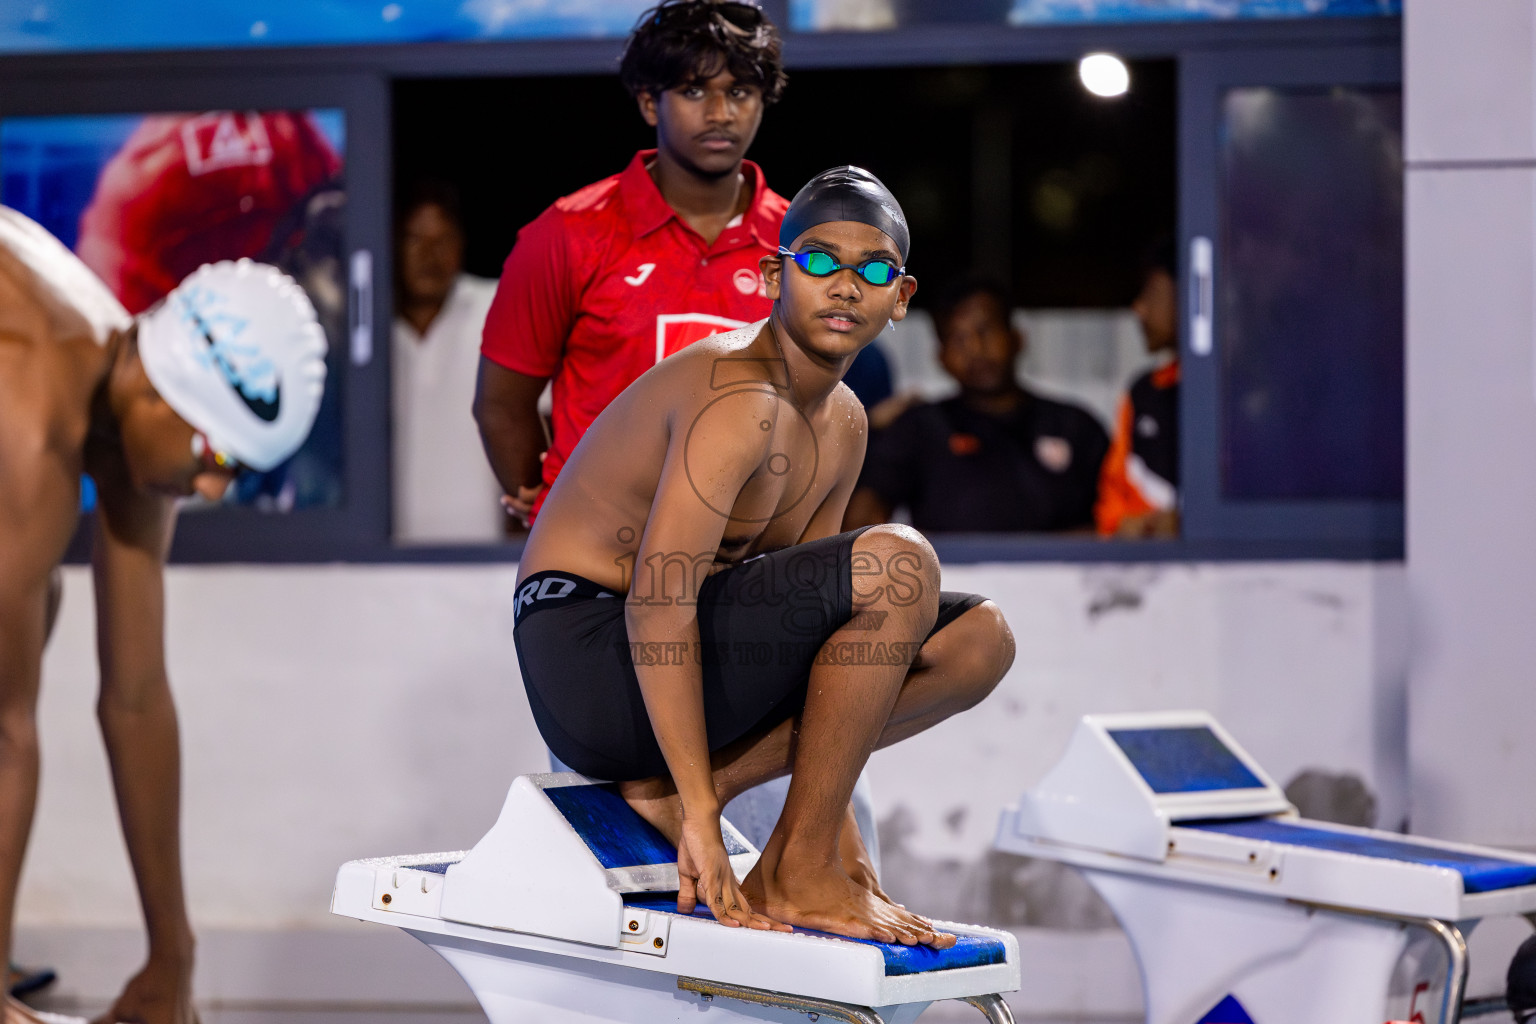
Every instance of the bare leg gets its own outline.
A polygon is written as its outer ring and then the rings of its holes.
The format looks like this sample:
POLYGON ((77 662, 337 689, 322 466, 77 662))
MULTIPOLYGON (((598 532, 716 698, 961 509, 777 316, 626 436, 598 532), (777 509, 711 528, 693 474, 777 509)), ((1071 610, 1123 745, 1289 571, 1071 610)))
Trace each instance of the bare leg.
POLYGON ((49 574, 46 602, 44 641, 45 647, 52 635, 62 603, 63 593, 62 575, 60 569, 56 568, 49 574))
MULTIPOLYGON (((1011 665, 1015 652, 1014 639, 996 604, 988 600, 968 610, 925 642, 905 679, 899 695, 875 748, 880 749, 927 730, 957 713, 975 706, 991 692, 1011 665)), ((711 758, 716 791, 722 806, 749 789, 791 772, 800 720, 797 715, 765 732, 750 735, 714 753, 711 758)), ((675 838, 681 808, 669 776, 619 783, 627 802, 671 838, 675 838)))
MULTIPOLYGON (((763 732, 750 735, 713 753, 711 759, 714 785, 722 807, 747 790, 764 782, 790 774, 799 718, 790 718, 763 732)), ((675 845, 681 833, 682 811, 681 803, 670 775, 619 783, 620 793, 633 809, 665 835, 675 845)))
MULTIPOLYGON (((1006 673, 1014 657, 1014 640, 998 608, 990 600, 967 611, 925 642, 907 677, 875 746, 884 747, 923 731, 984 699, 1006 673)), ((716 752, 712 759, 717 792, 723 805, 746 789, 788 773, 794 763, 799 725, 798 717, 716 752)), ((620 784, 622 794, 639 813, 675 841, 682 810, 669 777, 661 777, 620 784)), ((844 871, 854 882, 888 903, 894 903, 881 888, 848 810, 844 811, 837 852, 844 871)), ((926 919, 912 915, 926 927, 926 919)))
POLYGON ((35 809, 39 768, 39 748, 35 717, 45 632, 45 590, 41 578, 36 587, 10 594, 0 593, 0 605, 11 599, 16 606, 0 606, 0 961, 8 965, 15 897, 35 809))
POLYGON ((894 905, 894 901, 881 888, 874 866, 859 830, 852 802, 845 813, 838 846, 839 862, 844 872, 857 884, 867 889, 876 896, 894 905))
MULTIPOLYGON (((936 933, 924 921, 878 898, 851 879, 841 865, 839 846, 844 816, 856 777, 886 728, 910 670, 909 663, 849 665, 818 661, 811 672, 785 809, 755 868, 743 882, 743 889, 768 917, 794 925, 888 942, 952 945, 955 937, 936 933)), ((888 645, 912 644, 914 654, 932 626, 938 607, 938 564, 927 542, 908 528, 884 525, 863 533, 854 543, 854 559, 871 559, 885 570, 864 593, 855 592, 854 611, 881 618, 881 640, 888 645)), ((867 639, 867 631, 851 624, 836 631, 828 641, 829 649, 867 639)))

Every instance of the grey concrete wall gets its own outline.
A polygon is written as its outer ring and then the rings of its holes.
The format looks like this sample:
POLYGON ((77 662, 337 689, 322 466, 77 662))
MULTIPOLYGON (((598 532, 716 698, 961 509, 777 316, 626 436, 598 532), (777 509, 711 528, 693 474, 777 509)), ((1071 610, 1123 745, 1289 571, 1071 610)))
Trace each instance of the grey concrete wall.
POLYGON ((1414 0, 1406 5, 1408 494, 1407 499, 1407 577, 1413 640, 1408 726, 1413 831, 1496 844, 1536 847, 1536 477, 1531 452, 1536 426, 1536 324, 1532 302, 1536 271, 1536 16, 1530 0, 1414 0))
MULTIPOLYGON (((207 999, 321 1002, 453 1002, 463 989, 423 948, 327 912, 336 867, 354 857, 467 848, 491 825, 513 774, 544 769, 544 754, 521 691, 511 637, 514 567, 246 567, 174 568, 168 574, 170 670, 184 725, 186 876, 194 922, 203 935, 198 991, 207 999)), ((997 693, 977 710, 874 757, 870 770, 884 831, 888 890, 928 914, 1015 927, 1027 936, 1037 970, 1027 976, 1031 1012, 1135 1013, 1139 996, 1129 949, 1089 890, 1057 869, 988 853, 998 812, 1053 764, 1082 713, 1197 707, 1213 710, 1279 781, 1309 767, 1357 773, 1378 793, 1381 821, 1395 821, 1406 805, 1400 742, 1379 727, 1379 709, 1402 704, 1401 565, 1292 563, 1158 566, 986 565, 947 568, 944 586, 990 594, 1002 606, 1019 639, 1019 659, 997 693)), ((17 956, 60 967, 66 995, 107 998, 136 963, 138 912, 94 717, 93 611, 88 573, 68 572, 64 608, 46 663, 41 709, 44 761, 41 803, 21 895, 17 956)))

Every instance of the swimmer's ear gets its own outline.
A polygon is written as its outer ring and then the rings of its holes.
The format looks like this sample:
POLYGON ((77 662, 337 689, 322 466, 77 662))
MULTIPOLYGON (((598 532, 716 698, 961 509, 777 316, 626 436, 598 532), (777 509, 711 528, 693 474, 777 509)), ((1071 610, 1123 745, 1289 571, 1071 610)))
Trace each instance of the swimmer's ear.
POLYGON ((639 92, 635 97, 640 114, 649 127, 655 128, 659 125, 658 100, 654 93, 648 92, 639 92))
POLYGON ((108 384, 108 401, 116 417, 121 420, 132 403, 148 395, 158 401, 162 401, 150 381, 139 352, 138 337, 139 324, 137 320, 121 335, 121 341, 113 361, 108 384))
POLYGON ((899 321, 904 319, 908 313, 911 300, 916 292, 918 283, 916 278, 910 275, 905 275, 897 286, 898 290, 898 299, 890 319, 894 321, 899 321))
POLYGON ((759 265, 766 297, 773 302, 780 298, 784 258, 775 254, 761 256, 759 265))

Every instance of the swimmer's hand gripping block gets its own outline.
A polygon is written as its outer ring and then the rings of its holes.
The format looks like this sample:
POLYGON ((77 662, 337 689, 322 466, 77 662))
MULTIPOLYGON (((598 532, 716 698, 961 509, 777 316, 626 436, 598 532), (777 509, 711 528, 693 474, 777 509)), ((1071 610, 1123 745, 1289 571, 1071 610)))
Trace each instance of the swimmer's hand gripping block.
MULTIPOLYGON (((511 787, 495 825, 462 860, 448 868, 442 888, 441 918, 460 923, 553 937, 609 948, 619 947, 626 893, 677 891, 676 850, 620 798, 613 787, 594 784, 574 772, 519 776, 511 787)), ((734 871, 741 877, 755 864, 758 853, 728 822, 722 821, 723 835, 734 871)))

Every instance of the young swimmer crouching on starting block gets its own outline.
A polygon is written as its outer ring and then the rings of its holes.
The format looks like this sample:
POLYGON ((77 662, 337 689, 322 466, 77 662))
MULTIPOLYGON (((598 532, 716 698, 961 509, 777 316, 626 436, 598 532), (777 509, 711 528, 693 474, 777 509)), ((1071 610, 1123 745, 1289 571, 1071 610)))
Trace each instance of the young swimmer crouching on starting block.
POLYGON ((855 780, 872 750, 918 733, 985 698, 1012 663, 1013 638, 997 606, 975 595, 940 593, 938 560, 921 534, 897 524, 837 533, 865 453, 865 412, 840 378, 854 358, 890 321, 904 318, 918 282, 904 271, 909 235, 898 202, 873 175, 857 167, 824 171, 798 192, 782 223, 779 254, 760 261, 772 312, 768 320, 697 343, 658 364, 625 390, 592 424, 551 491, 522 557, 515 609, 517 651, 534 717, 552 752, 578 772, 618 782, 626 801, 677 845, 681 912, 703 903, 725 925, 782 929, 796 925, 859 938, 947 947, 956 939, 891 900, 880 888, 848 808, 855 780), (788 772, 792 777, 784 810, 754 869, 740 882, 733 876, 720 830, 720 809, 738 792, 788 772))

